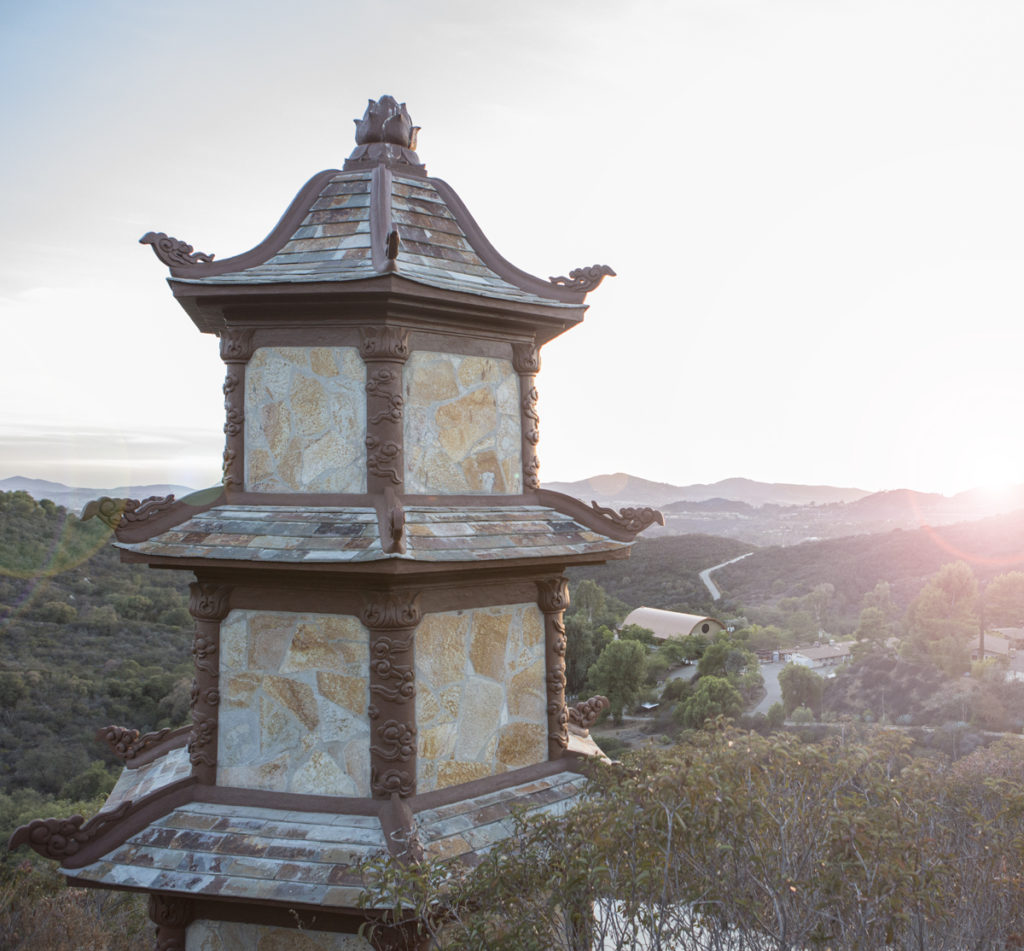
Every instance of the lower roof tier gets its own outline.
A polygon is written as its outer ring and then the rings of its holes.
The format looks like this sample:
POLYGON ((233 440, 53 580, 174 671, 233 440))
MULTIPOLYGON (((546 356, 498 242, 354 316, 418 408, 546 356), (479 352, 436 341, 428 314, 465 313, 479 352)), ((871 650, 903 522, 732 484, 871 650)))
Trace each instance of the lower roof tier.
MULTIPOLYGON (((484 853, 513 834, 516 815, 559 815, 578 801, 587 780, 579 773, 566 768, 451 801, 407 800, 410 808, 406 822, 396 826, 389 818, 389 804, 381 803, 379 812, 295 808, 277 808, 264 802, 257 804, 191 801, 175 806, 83 867, 71 862, 60 870, 74 883, 185 894, 191 897, 277 902, 334 909, 357 907, 364 887, 358 867, 373 857, 414 847, 426 857, 475 863, 484 853)), ((155 762, 136 772, 162 771, 165 781, 175 771, 155 762)), ((166 759, 188 764, 184 749, 169 753, 166 759)))
POLYGON ((537 505, 480 507, 405 506, 403 531, 404 551, 387 550, 387 543, 382 543, 380 519, 374 507, 218 505, 197 514, 170 529, 143 541, 115 543, 119 548, 149 557, 265 563, 318 564, 375 562, 397 559, 416 562, 491 562, 515 559, 577 557, 622 551, 632 543, 615 540, 550 507, 537 505))

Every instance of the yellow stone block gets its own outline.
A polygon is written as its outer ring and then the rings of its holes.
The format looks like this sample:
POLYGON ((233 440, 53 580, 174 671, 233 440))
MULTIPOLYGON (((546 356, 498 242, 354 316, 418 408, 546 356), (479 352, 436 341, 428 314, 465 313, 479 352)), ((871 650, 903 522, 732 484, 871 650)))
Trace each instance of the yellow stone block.
POLYGON ((297 718, 308 731, 313 729, 319 724, 319 716, 314 692, 308 684, 287 677, 268 676, 264 682, 265 694, 277 701, 297 718))
POLYGON ((496 429, 498 420, 495 394, 489 389, 482 388, 472 391, 456 401, 442 405, 436 410, 436 419, 440 431, 439 440, 447 454, 456 461, 462 461, 479 441, 496 429))
POLYGON ((438 764, 437 788, 444 788, 462 783, 484 778, 494 774, 494 770, 490 763, 463 762, 457 761, 449 761, 438 764))
POLYGON ((418 681, 421 677, 438 688, 456 681, 461 682, 465 676, 466 662, 466 643, 469 630, 469 616, 454 613, 426 614, 416 631, 416 676, 418 681))
POLYGON ((368 703, 368 680, 363 677, 344 676, 325 671, 318 671, 316 676, 318 690, 322 697, 356 716, 362 716, 366 714, 368 703))
POLYGON ((425 353, 414 353, 410 359, 405 372, 407 398, 413 405, 427 405, 454 398, 459 395, 459 389, 450 358, 444 355, 425 353))
POLYGON ((510 682, 507 701, 509 716, 531 720, 536 723, 546 723, 546 689, 545 676, 546 672, 544 659, 540 658, 529 667, 514 676, 510 682))
POLYGON ((504 494, 508 491, 504 470, 499 461, 497 454, 490 448, 471 455, 463 460, 461 468, 470 491, 504 494))
POLYGON ((251 613, 248 620, 249 644, 248 670, 277 671, 281 664, 291 643, 296 615, 274 612, 260 613, 251 613))
POLYGON ((322 433, 328 428, 330 417, 324 386, 316 379, 299 376, 293 382, 290 395, 290 404, 294 421, 294 431, 305 436, 314 436, 322 433))
POLYGON ((527 723, 511 723, 502 727, 499 738, 497 754, 498 763, 502 770, 508 770, 547 760, 546 725, 527 723))
POLYGON ((458 381, 465 390, 481 384, 493 385, 501 382, 511 368, 509 362, 485 357, 466 356, 459 359, 458 368, 458 381))
POLYGON ((310 351, 310 366, 314 373, 320 376, 330 377, 338 375, 338 367, 334 355, 334 351, 330 348, 312 348, 310 351))
POLYGON ((473 614, 473 627, 469 652, 471 662, 475 673, 495 680, 504 681, 506 672, 506 651, 512 614, 493 615, 479 610, 473 614))

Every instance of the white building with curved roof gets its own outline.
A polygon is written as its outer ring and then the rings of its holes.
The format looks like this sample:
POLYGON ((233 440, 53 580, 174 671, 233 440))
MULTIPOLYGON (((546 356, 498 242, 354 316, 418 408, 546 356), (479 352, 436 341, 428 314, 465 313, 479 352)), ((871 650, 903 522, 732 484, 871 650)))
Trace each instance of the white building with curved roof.
POLYGON ((683 638, 691 634, 709 637, 727 629, 722 622, 712 617, 694 615, 647 607, 639 607, 630 612, 619 627, 635 624, 652 631, 657 639, 662 640, 670 638, 683 638))

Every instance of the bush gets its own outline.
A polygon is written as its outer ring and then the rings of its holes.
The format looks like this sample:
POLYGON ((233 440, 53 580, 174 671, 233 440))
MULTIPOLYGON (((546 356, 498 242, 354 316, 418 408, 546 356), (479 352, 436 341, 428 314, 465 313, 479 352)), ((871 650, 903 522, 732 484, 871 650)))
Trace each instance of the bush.
POLYGON ((799 706, 791 713, 790 718, 794 724, 805 725, 810 724, 815 722, 815 717, 813 711, 809 708, 805 706, 799 706))

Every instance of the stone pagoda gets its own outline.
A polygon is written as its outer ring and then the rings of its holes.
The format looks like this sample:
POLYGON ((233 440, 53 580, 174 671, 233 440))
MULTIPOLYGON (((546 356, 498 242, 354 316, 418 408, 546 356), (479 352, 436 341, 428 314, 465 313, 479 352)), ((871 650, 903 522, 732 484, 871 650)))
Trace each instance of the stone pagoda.
POLYGON ((581 763, 599 752, 585 731, 601 703, 567 710, 564 694, 566 567, 626 557, 635 535, 661 515, 649 509, 615 512, 542 489, 538 480, 537 375, 542 345, 582 321, 585 296, 612 270, 596 265, 543 281, 516 268, 497 253, 449 184, 426 175, 406 106, 385 95, 356 122, 356 147, 342 169, 321 172, 305 184, 266 240, 243 254, 220 261, 162 233, 141 238, 170 269, 169 288, 202 333, 217 335, 226 367, 224 485, 183 499, 100 499, 87 509, 112 524, 123 561, 193 572, 190 609, 196 621, 191 723, 147 736, 120 726, 99 731, 127 764, 103 811, 92 819, 36 820, 11 838, 59 860, 69 883, 148 892, 160 950, 206 951, 290 946, 286 929, 302 928, 302 948, 340 949, 407 946, 399 928, 376 928, 369 942, 355 933, 378 912, 359 909, 360 881, 352 866, 376 852, 467 858, 509 834, 512 809, 559 810, 571 803, 582 785, 581 763))

